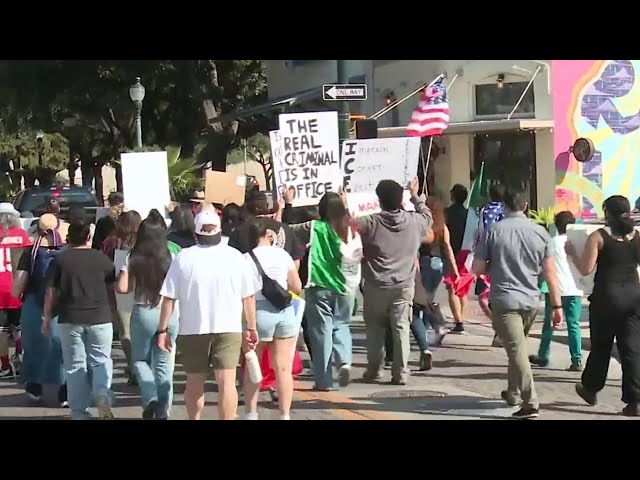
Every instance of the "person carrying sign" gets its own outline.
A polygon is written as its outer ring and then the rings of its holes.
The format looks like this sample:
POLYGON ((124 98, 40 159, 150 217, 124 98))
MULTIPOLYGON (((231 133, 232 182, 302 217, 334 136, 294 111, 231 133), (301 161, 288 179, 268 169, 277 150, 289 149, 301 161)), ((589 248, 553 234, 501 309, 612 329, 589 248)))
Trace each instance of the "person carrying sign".
POLYGON ((409 212, 402 209, 404 188, 393 180, 383 180, 377 185, 376 192, 382 212, 358 218, 357 223, 363 246, 364 260, 363 266, 364 288, 364 319, 366 326, 368 366, 363 378, 368 381, 376 381, 380 379, 384 358, 386 325, 391 325, 393 340, 392 384, 405 385, 409 371, 408 365, 410 350, 410 325, 412 317, 412 306, 416 268, 415 257, 423 237, 427 235, 433 223, 431 213, 423 201, 417 196, 419 185, 417 177, 409 185, 411 200, 415 207, 415 212, 409 212))

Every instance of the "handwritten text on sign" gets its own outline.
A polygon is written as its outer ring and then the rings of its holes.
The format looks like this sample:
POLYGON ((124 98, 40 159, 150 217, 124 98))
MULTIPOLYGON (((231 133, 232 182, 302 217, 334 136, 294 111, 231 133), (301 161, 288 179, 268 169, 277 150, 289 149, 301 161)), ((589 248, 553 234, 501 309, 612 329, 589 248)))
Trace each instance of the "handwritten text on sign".
POLYGON ((373 192, 380 180, 394 180, 404 187, 417 175, 418 164, 420 149, 420 138, 416 137, 409 138, 395 138, 352 140, 344 141, 341 162, 344 181, 343 185, 345 190, 352 193, 365 192, 373 192))
MULTIPOLYGON (((381 211, 378 198, 375 193, 370 193, 363 192, 359 193, 347 193, 347 202, 350 213, 355 217, 359 217, 376 213, 381 211)), ((403 198, 403 208, 407 211, 413 211, 416 209, 410 200, 411 195, 409 191, 405 191, 403 198)))
POLYGON ((281 160, 279 165, 274 161, 278 191, 285 186, 293 191, 294 197, 293 206, 315 205, 325 193, 338 190, 342 182, 342 176, 339 163, 339 146, 337 116, 337 112, 309 112, 307 113, 285 114, 279 115, 279 124, 281 160))

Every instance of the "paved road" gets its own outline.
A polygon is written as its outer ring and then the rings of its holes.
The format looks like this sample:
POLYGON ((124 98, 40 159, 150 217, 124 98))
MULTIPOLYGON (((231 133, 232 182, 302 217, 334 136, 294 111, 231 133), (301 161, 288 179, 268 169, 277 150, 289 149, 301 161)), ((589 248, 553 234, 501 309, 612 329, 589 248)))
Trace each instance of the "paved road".
MULTIPOLYGON (((443 346, 434 350, 434 369, 429 372, 417 372, 418 352, 414 347, 411 360, 413 372, 408 385, 400 387, 384 383, 370 385, 360 381, 366 363, 364 329, 361 317, 355 317, 352 328, 354 336, 353 383, 346 388, 326 393, 312 391, 312 378, 303 375, 297 380, 292 416, 293 420, 372 420, 495 419, 508 418, 515 409, 507 407, 500 399, 500 392, 506 387, 506 356, 502 349, 489 347, 493 333, 474 305, 469 316, 468 335, 447 335, 443 346)), ((553 342, 550 368, 535 370, 535 378, 541 403, 541 419, 625 419, 618 414, 623 405, 620 400, 620 386, 621 370, 617 361, 612 358, 607 386, 600 395, 600 404, 596 407, 586 406, 574 392, 574 385, 579 379, 580 374, 564 371, 570 362, 567 347, 559 342, 553 342)), ((2 380, 0 384, 0 419, 67 419, 67 410, 31 404, 16 384, 10 380, 2 380)), ((139 419, 141 413, 137 388, 125 385, 122 352, 116 347, 114 389, 117 399, 114 413, 118 419, 139 419)), ((176 393, 172 419, 186 419, 183 397, 185 375, 179 368, 175 376, 176 393)), ((205 419, 215 419, 216 385, 210 381, 207 385, 205 419)), ((278 419, 278 411, 264 393, 260 410, 260 419, 278 419)), ((540 324, 536 324, 529 342, 530 352, 537 351, 540 324)), ((388 371, 382 381, 389 381, 390 375, 388 371)), ((56 399, 51 391, 50 400, 56 399)))

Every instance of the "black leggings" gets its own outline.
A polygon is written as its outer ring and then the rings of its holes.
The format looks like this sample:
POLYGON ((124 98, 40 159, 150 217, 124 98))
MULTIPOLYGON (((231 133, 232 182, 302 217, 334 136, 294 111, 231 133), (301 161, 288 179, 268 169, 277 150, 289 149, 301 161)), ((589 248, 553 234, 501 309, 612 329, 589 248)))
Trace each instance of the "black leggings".
MULTIPOLYGON (((638 306, 628 305, 628 310, 616 308, 616 299, 608 299, 608 301, 591 302, 589 310, 591 349, 582 377, 582 385, 590 392, 597 393, 604 388, 607 376, 613 343, 615 338, 622 368, 622 401, 627 404, 640 402, 640 314, 638 306)), ((629 292, 628 298, 633 298, 635 292, 629 292)))

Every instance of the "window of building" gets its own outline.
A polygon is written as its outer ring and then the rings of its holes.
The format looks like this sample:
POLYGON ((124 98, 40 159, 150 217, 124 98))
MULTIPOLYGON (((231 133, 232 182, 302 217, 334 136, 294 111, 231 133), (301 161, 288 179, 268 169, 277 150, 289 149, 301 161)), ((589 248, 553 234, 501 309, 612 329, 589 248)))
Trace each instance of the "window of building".
MULTIPOLYGON (((474 174, 480 171, 482 163, 484 163, 484 175, 487 189, 491 184, 498 183, 508 187, 515 187, 525 190, 528 195, 529 208, 533 209, 537 208, 537 190, 535 133, 522 131, 518 132, 507 132, 484 134, 478 134, 474 136, 474 174)), ((481 193, 486 196, 486 191, 481 193)))
MULTIPOLYGON (((502 89, 495 83, 484 84, 475 86, 475 117, 485 117, 502 118, 509 115, 526 89, 529 82, 513 82, 509 83, 502 83, 502 89)), ((522 101, 512 116, 512 118, 531 118, 535 117, 535 102, 533 84, 527 91, 522 101)))

